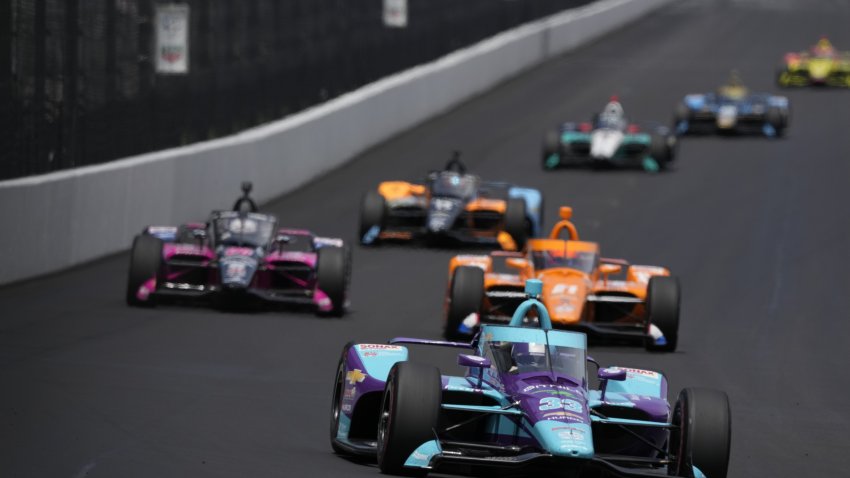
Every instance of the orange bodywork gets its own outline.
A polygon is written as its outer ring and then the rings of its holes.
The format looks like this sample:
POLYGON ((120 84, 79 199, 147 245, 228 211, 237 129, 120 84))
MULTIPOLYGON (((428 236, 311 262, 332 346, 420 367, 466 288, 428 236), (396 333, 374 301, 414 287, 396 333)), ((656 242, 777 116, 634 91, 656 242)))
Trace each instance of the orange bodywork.
POLYGON ((412 196, 423 196, 426 194, 427 190, 425 186, 402 181, 387 181, 380 183, 377 191, 389 202, 393 202, 405 199, 412 196))
POLYGON ((600 259, 600 249, 598 243, 578 240, 578 232, 569 219, 572 211, 568 208, 561 208, 562 221, 554 226, 549 238, 530 239, 522 253, 495 252, 488 255, 458 255, 451 259, 449 266, 449 281, 453 276, 454 270, 461 266, 474 266, 484 270, 484 297, 481 314, 491 317, 510 316, 515 308, 524 298, 522 293, 526 279, 534 278, 543 281, 542 301, 547 307, 553 324, 568 327, 582 322, 627 323, 642 323, 646 320, 645 303, 648 283, 651 276, 667 276, 671 273, 664 267, 629 265, 623 260, 600 259), (568 240, 559 237, 562 232, 567 232, 568 240))

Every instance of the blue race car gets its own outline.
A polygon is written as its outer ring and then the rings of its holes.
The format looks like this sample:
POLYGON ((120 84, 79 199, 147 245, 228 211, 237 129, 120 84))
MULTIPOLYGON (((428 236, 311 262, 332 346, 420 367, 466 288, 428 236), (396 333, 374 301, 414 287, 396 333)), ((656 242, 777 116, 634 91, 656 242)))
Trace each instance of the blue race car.
POLYGON ((531 278, 525 286, 529 299, 520 305, 508 325, 482 324, 479 335, 470 343, 397 338, 386 344, 347 344, 343 350, 334 385, 330 430, 331 447, 339 454, 374 457, 384 474, 424 476, 428 471, 472 473, 502 469, 523 473, 559 471, 564 476, 578 476, 587 472, 590 476, 726 478, 729 458, 731 418, 728 399, 723 392, 697 388, 683 389, 674 405, 667 401, 667 380, 660 372, 630 368, 601 368, 587 353, 585 334, 553 329, 546 307, 536 299, 542 291, 542 282, 531 278), (458 357, 458 364, 468 369, 463 377, 442 375, 437 367, 408 360, 408 348, 400 344, 430 345, 466 349, 458 357), (587 372, 588 362, 597 365, 598 387, 591 387, 587 372), (526 315, 534 308, 536 319, 526 315))
POLYGON ((676 108, 674 119, 674 130, 680 135, 698 133, 739 133, 762 134, 769 137, 782 137, 788 125, 790 115, 788 98, 767 93, 751 93, 734 73, 729 83, 720 87, 717 92, 701 94, 688 94, 676 108))

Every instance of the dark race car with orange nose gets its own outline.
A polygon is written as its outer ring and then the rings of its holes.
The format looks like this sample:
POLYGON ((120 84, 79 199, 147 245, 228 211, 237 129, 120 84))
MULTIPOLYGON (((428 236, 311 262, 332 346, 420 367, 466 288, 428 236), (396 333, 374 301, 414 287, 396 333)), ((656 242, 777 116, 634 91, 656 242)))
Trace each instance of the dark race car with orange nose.
POLYGON ((423 240, 427 244, 461 243, 497 247, 506 250, 517 250, 523 247, 527 238, 540 234, 543 198, 539 190, 519 187, 503 182, 486 181, 468 172, 456 153, 443 170, 431 172, 425 180, 417 182, 399 181, 384 181, 374 190, 368 191, 364 197, 361 208, 359 235, 362 245, 376 245, 384 241, 406 241, 423 240))

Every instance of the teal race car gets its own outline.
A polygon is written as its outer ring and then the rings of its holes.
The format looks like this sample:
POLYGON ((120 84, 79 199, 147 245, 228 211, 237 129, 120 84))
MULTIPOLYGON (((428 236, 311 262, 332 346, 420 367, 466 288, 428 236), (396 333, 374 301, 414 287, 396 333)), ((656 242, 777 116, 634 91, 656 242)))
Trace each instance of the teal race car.
POLYGON ((676 155, 676 137, 668 127, 661 125, 646 128, 627 122, 622 106, 616 99, 612 99, 605 107, 602 113, 595 115, 592 121, 580 123, 570 122, 564 123, 556 130, 547 133, 544 139, 542 151, 542 164, 545 171, 567 166, 584 166, 601 167, 608 166, 637 167, 649 171, 656 171, 667 168, 674 160, 676 155))
POLYGON ((526 285, 527 300, 520 305, 508 325, 484 324, 472 343, 396 338, 385 344, 348 343, 343 349, 334 384, 330 421, 330 442, 337 454, 374 458, 383 474, 423 476, 430 471, 484 475, 500 469, 512 473, 571 476, 726 478, 729 459, 731 418, 727 394, 710 389, 688 388, 681 391, 675 404, 667 402, 667 377, 656 371, 619 367, 602 368, 587 355, 586 334, 553 329, 546 307, 536 299, 542 291, 542 282, 531 278, 526 285), (436 366, 409 360, 408 344, 459 348, 458 363, 467 370, 464 376, 444 376, 436 366), (592 386, 588 374, 589 363, 596 366, 598 386, 592 386))

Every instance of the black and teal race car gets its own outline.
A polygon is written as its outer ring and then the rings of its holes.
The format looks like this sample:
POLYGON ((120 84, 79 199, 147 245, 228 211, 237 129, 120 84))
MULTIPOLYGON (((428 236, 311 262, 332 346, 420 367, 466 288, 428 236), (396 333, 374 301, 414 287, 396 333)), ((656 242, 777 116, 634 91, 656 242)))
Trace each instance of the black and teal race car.
POLYGON ((656 171, 667 168, 675 158, 676 138, 670 129, 661 125, 643 128, 628 121, 625 116, 621 104, 614 98, 606 106, 602 113, 597 114, 590 122, 565 122, 556 130, 547 133, 542 150, 543 169, 550 170, 566 166, 612 166, 639 167, 649 171, 656 171))

